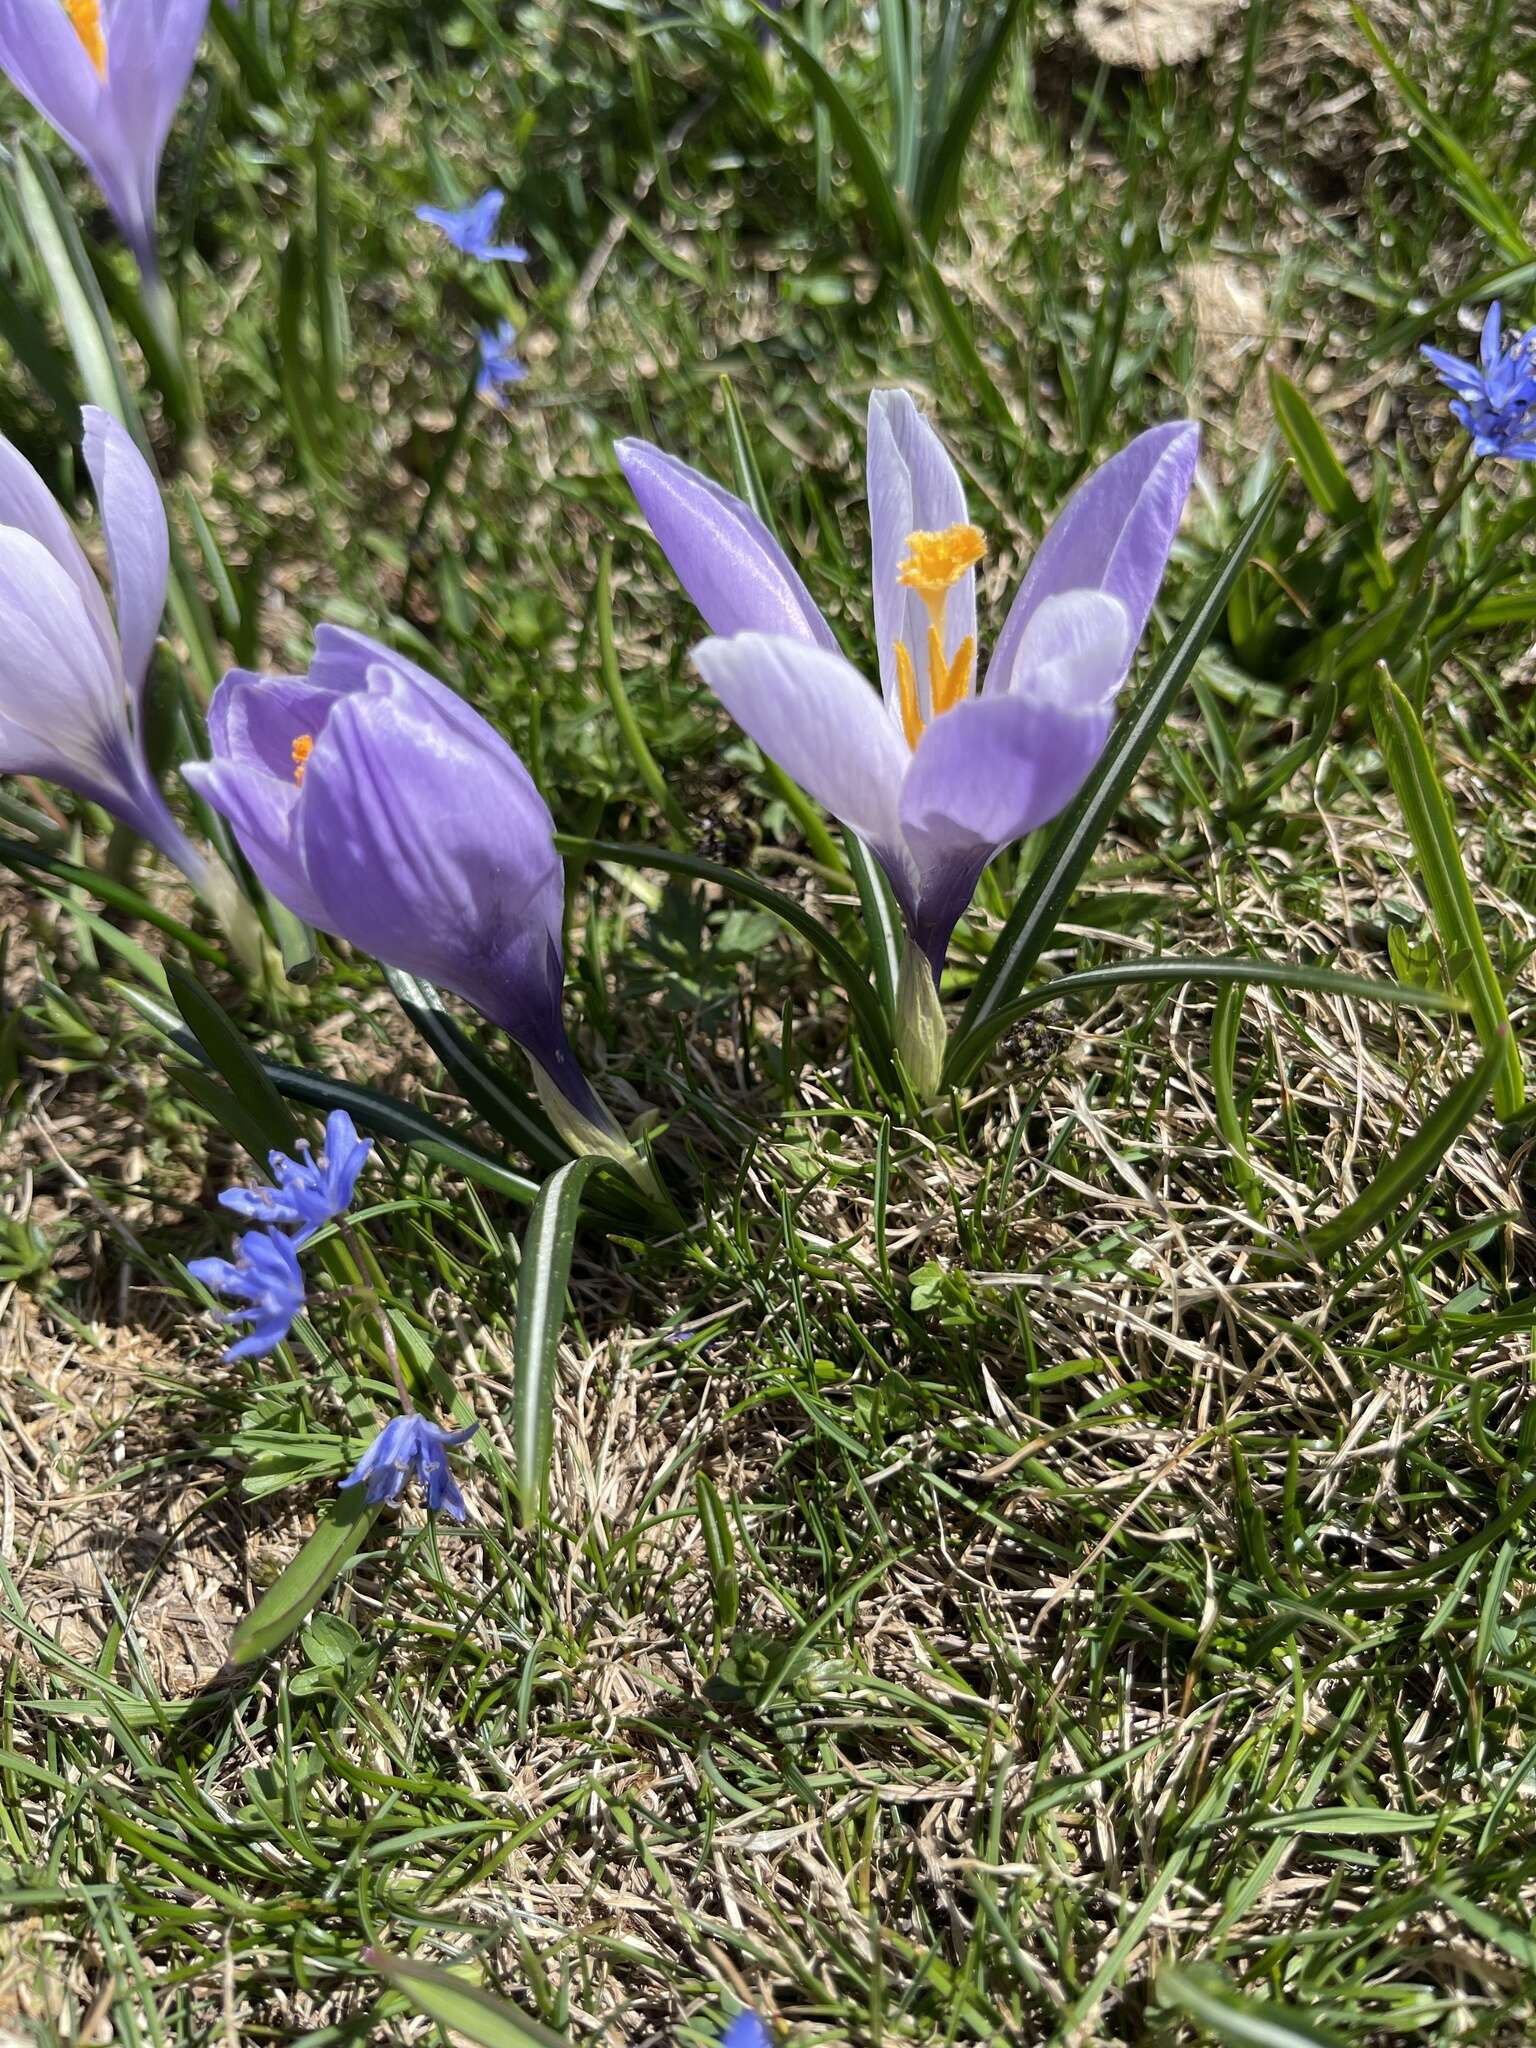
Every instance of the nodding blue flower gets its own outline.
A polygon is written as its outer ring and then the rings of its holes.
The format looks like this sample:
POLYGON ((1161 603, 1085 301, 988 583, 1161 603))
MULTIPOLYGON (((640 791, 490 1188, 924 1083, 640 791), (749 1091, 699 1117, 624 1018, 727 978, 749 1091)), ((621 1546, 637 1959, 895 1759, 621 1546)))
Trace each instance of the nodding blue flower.
POLYGON ((338 1484, 344 1489, 364 1484, 369 1505, 396 1500, 414 1477, 423 1486, 429 1510, 445 1510, 453 1520, 462 1523, 465 1518, 465 1503, 447 1462, 447 1451, 467 1441, 476 1432, 477 1423, 455 1431, 445 1430, 413 1411, 391 1418, 364 1453, 350 1474, 338 1484))
POLYGON ((493 187, 472 203, 462 209, 447 209, 425 204, 416 208, 416 218, 438 228, 457 251, 482 261, 526 262, 528 251, 519 244, 493 242, 504 199, 503 192, 493 187))
POLYGON ((188 1271, 210 1291, 249 1305, 228 1311, 220 1319, 226 1324, 246 1321, 252 1325, 250 1332, 224 1351, 225 1361, 261 1355, 274 1349, 286 1336, 304 1303, 304 1283, 293 1241, 280 1231, 269 1229, 244 1233, 238 1240, 234 1262, 216 1256, 189 1262, 188 1271))
POLYGON ((476 389, 480 399, 499 405, 501 389, 526 378, 527 368, 517 356, 513 347, 517 331, 511 321, 503 320, 496 329, 481 331, 478 342, 480 368, 476 389))
POLYGON ((1536 329, 1503 339, 1501 302, 1490 304, 1482 330, 1478 364, 1473 364, 1428 345, 1421 351, 1454 394, 1449 410, 1471 436, 1476 455, 1520 461, 1536 461, 1536 329))
POLYGON ((770 2036, 766 2026, 759 2016, 750 2010, 744 2010, 733 2019, 720 2037, 719 2048, 770 2048, 770 2036))
POLYGON ((337 1109, 327 1119, 325 1149, 316 1161, 307 1140, 301 1138, 297 1148, 304 1158, 293 1158, 275 1149, 268 1155, 274 1186, 235 1186, 220 1193, 220 1204, 251 1221, 269 1225, 296 1226, 291 1241, 296 1248, 306 1243, 322 1226, 343 1214, 352 1200, 357 1178, 372 1148, 372 1140, 360 1139, 350 1115, 337 1109))

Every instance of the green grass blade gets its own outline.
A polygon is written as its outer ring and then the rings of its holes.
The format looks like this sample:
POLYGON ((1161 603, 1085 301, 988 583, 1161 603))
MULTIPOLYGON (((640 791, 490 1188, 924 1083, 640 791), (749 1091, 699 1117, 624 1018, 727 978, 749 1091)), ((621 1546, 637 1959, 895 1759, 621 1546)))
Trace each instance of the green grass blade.
POLYGON ((1196 983, 1218 986, 1267 985, 1426 1011, 1457 1011, 1466 1007, 1465 998, 1447 991, 1341 973, 1327 967, 1233 956, 1189 957, 1164 956, 1078 971, 1044 981, 989 1016, 970 1033, 957 1034, 950 1053, 958 1071, 969 1074, 1002 1035, 1034 1010, 1081 995, 1093 995, 1127 985, 1173 986, 1196 983))
POLYGON ((943 116, 943 127, 924 137, 923 155, 916 184, 914 207, 921 236, 931 246, 936 246, 948 226, 958 196, 962 171, 978 120, 990 100, 1023 13, 1022 0, 1003 0, 979 41, 951 105, 943 116))
POLYGON ((359 1550, 378 1511, 367 1503, 364 1488, 358 1487, 341 1492, 320 1511, 319 1526, 246 1617, 237 1626, 230 1642, 228 1665, 239 1669, 272 1655, 296 1629, 359 1550))
POLYGON ((1229 596, 1283 489, 1286 471, 1279 470, 1214 570, 1126 713, 1118 720, 1102 759, 1077 799, 1060 821, 1030 879, 1030 889, 1009 918, 977 980, 946 1062, 943 1084, 955 1087, 969 1078, 1005 1025, 993 1021, 1018 1000, 1024 981, 1045 948, 1099 842, 1223 612, 1229 596))
POLYGON ((171 995, 182 1020, 214 1070, 221 1076, 242 1108, 251 1127, 264 1133, 265 1145, 253 1156, 265 1167, 267 1150, 278 1149, 291 1153, 298 1136, 297 1126, 260 1060, 225 1013, 190 972, 170 960, 163 964, 171 995))
POLYGON ((851 831, 844 834, 847 857, 859 897, 870 947, 871 966, 878 996, 888 1018, 894 1019, 903 942, 903 922, 885 876, 863 842, 851 831))
POLYGON ((364 1952, 363 1961, 378 1972, 418 2012, 445 2031, 486 2048, 569 2048, 569 2039, 550 2030, 514 2006, 449 1971, 371 1949, 364 1952))
POLYGON ((1497 1078, 1508 1030, 1484 1052, 1476 1068, 1450 1089, 1419 1129, 1376 1174, 1369 1185, 1332 1220, 1306 1235, 1305 1249, 1321 1265, 1401 1206, 1434 1172, 1445 1153, 1471 1122, 1497 1078))
POLYGON ((1452 978, 1466 996, 1485 1051, 1498 1044, 1501 1050, 1494 1078, 1494 1100, 1499 1117, 1506 1119, 1520 1112, 1526 1098, 1519 1051, 1510 1033, 1504 994, 1490 957, 1448 802, 1419 718, 1405 695, 1381 667, 1371 695, 1373 717, 1386 768, 1412 840, 1421 882, 1452 978))
POLYGON ((680 851, 582 839, 557 832, 556 844, 561 853, 638 868, 651 868, 711 885, 768 911, 807 940, 846 996, 860 1026, 866 1049, 884 1079, 894 1086, 890 1025, 871 982, 841 942, 796 900, 746 874, 680 851))
POLYGON ((900 264, 906 254, 907 234, 901 203, 871 141, 866 121, 855 111, 835 78, 782 18, 759 0, 752 0, 759 13, 776 34, 796 67, 800 70, 818 104, 826 111, 835 136, 849 160, 886 259, 900 264))
POLYGON ((605 545, 600 552, 595 598, 595 605, 600 669, 608 698, 630 759, 654 807, 666 821, 678 845, 687 846, 692 837, 687 818, 669 787, 640 727, 620 672, 613 623, 611 584, 612 547, 605 545))
POLYGON ((1313 408, 1295 384, 1273 365, 1268 372, 1269 393, 1274 416, 1294 456, 1303 484, 1323 514, 1337 526, 1346 526, 1359 517, 1362 507, 1348 476, 1313 408))
POLYGON ((209 965, 228 966, 223 950, 125 883, 37 847, 0 837, 0 862, 20 872, 31 870, 46 874, 67 887, 86 889, 106 906, 153 926, 209 965))
POLYGON ((1231 2048, 1345 2048, 1340 2036, 1316 2024, 1298 2009, 1271 2000, 1251 1997, 1238 1991, 1220 1970, 1210 1966, 1169 1967, 1159 1972, 1154 1987, 1157 2000, 1182 2012, 1208 2035, 1231 2048))
POLYGON ((523 1528, 535 1527, 541 1510, 553 1442, 553 1407, 559 1341, 576 1230, 585 1184, 604 1162, 585 1157, 560 1168, 539 1190, 523 1241, 514 1332, 514 1436, 519 1517, 523 1528))

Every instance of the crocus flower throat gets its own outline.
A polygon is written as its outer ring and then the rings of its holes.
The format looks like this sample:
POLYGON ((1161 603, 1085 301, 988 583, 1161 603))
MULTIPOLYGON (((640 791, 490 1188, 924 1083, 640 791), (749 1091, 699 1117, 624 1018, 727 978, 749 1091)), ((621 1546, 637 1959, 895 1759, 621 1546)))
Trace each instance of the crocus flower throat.
MULTIPOLYGON (((968 696, 975 675, 976 645, 974 633, 966 633, 952 655, 946 653, 946 618, 950 591, 984 558, 986 542, 978 527, 961 522, 938 531, 915 531, 906 536, 907 555, 896 573, 899 584, 920 596, 928 615, 927 653, 928 717, 940 716, 968 696)), ((910 751, 915 750, 928 722, 923 713, 913 653, 903 638, 894 643, 903 730, 910 751)))
POLYGON ((107 74, 107 51, 100 0, 62 0, 69 18, 99 77, 105 82, 107 74))

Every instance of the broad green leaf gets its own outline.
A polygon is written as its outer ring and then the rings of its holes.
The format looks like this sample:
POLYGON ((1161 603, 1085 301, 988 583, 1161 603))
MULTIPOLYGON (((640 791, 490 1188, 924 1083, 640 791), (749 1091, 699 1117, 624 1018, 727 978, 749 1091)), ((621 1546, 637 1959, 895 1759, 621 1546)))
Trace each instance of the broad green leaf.
POLYGON ((229 1664, 239 1669, 273 1654, 301 1623, 360 1548, 378 1511, 366 1502, 364 1487, 354 1487, 338 1493, 321 1511, 318 1528, 235 1630, 230 1645, 229 1664))
POLYGON ((264 1142, 253 1156, 264 1167, 269 1150, 293 1151, 299 1131, 262 1062, 226 1014, 191 973, 174 962, 166 962, 165 971, 173 1002, 208 1063, 219 1073, 242 1108, 248 1125, 264 1134, 264 1142))
POLYGON ((1304 2012, 1272 2000, 1253 1997, 1238 1991, 1221 1971, 1211 1966, 1168 1967, 1158 1973, 1153 1990, 1159 2003, 1177 2008, 1215 2039, 1234 2048, 1345 2048, 1340 2036, 1312 2021, 1304 2012))
POLYGON ((110 315, 73 216, 49 164, 28 138, 22 137, 12 160, 24 219, 53 292, 58 311, 88 399, 117 418, 138 441, 147 458, 148 448, 113 333, 110 315))
POLYGON ((1381 667, 1370 697, 1374 722, 1385 765, 1412 840, 1419 873, 1444 956, 1470 1006, 1484 1051, 1500 1047, 1493 1083, 1496 1111, 1503 1120, 1518 1114, 1526 1098, 1519 1050, 1509 1030, 1505 997, 1490 957, 1448 802, 1418 716, 1409 700, 1381 667))
POLYGON ((1305 1249, 1321 1264, 1344 1249, 1371 1226, 1385 1219, 1429 1180, 1445 1153, 1474 1118, 1504 1064, 1508 1026, 1484 1053, 1476 1068, 1450 1089, 1423 1124, 1378 1171, 1368 1186, 1328 1223, 1307 1234, 1305 1249))
POLYGON ((1341 528, 1360 517, 1363 509, 1346 472, 1313 408, 1295 384, 1273 365, 1268 374, 1270 400, 1275 417, 1296 460, 1298 471, 1309 494, 1327 518, 1341 528))
POLYGON ((571 2048, 567 2037, 556 2034, 513 2005, 447 1970, 369 1949, 361 1960, 375 1970, 420 2013, 443 2029, 477 2044, 479 2048, 571 2048))
POLYGON ((1022 897, 998 938, 976 982, 945 1064, 944 1085, 962 1085, 980 1064, 1006 1024, 997 1020, 1019 999, 1025 979, 1049 941, 1081 877, 1225 607, 1230 592, 1264 528, 1284 485, 1283 468, 1273 479, 1211 575, 1134 700, 1115 725, 1105 752, 1078 798, 1059 821, 1022 897))
MULTIPOLYGON (((979 30, 973 55, 951 105, 933 110, 943 126, 931 125, 924 137, 914 203, 920 234, 930 246, 937 246, 948 224, 958 195, 963 165, 978 121, 992 94, 1023 13, 1022 0, 1001 0, 988 25, 979 30)), ((952 19, 959 21, 958 7, 952 19)))
POLYGON ((513 1429, 520 1522, 525 1529, 535 1525, 541 1509, 552 1450, 555 1382, 566 1291, 582 1197, 587 1181, 605 1162, 591 1157, 571 1161, 554 1173, 538 1192, 523 1241, 514 1330, 514 1402, 513 1429))

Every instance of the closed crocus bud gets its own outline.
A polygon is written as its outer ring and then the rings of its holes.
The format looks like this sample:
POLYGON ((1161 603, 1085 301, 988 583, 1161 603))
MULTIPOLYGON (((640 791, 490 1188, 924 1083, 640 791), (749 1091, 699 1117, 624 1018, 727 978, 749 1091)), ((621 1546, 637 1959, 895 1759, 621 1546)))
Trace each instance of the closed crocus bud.
POLYGON ((228 821, 262 884, 299 917, 384 961, 459 994, 511 1035, 529 1055, 545 1109, 573 1150, 611 1157, 633 1170, 636 1157, 578 1068, 561 1015, 563 878, 548 808, 509 743, 459 697, 414 664, 358 632, 321 626, 310 671, 300 678, 231 672, 221 684, 208 711, 212 760, 187 766, 183 773, 228 821))

